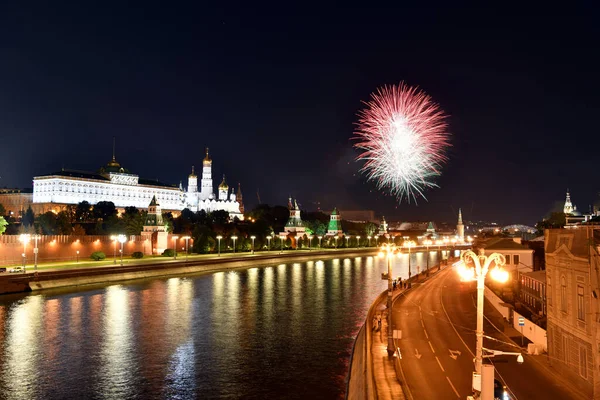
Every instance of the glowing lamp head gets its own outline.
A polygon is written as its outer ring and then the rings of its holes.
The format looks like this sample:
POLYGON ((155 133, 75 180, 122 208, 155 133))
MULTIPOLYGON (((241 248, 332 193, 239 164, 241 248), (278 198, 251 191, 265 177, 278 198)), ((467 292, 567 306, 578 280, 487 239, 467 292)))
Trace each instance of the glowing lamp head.
POLYGON ((269 240, 273 239, 272 238, 272 236, 267 236, 266 238, 269 240))
POLYGON ((495 280, 501 283, 504 283, 508 281, 509 277, 509 273, 505 270, 501 268, 497 267, 494 267, 490 272, 490 276, 495 280))
POLYGON ((253 240, 256 239, 256 236, 252 235, 250 238, 253 240))
POLYGON ((23 243, 25 244, 29 242, 31 238, 31 235, 29 234, 22 234, 19 236, 19 240, 23 243))
POLYGON ((223 238, 221 235, 216 236, 217 239, 220 240, 223 238))
POLYGON ((125 235, 121 234, 122 235, 118 235, 117 240, 121 243, 125 243, 127 241, 127 237, 125 235))
POLYGON ((384 252, 382 251, 381 250, 378 254, 379 259, 380 258, 383 258, 384 256, 384 252))

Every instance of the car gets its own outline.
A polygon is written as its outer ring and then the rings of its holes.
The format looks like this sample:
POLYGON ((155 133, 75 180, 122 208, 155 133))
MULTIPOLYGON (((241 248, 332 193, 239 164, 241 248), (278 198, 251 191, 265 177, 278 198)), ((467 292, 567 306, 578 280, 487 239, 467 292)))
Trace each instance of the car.
POLYGON ((503 384, 498 379, 494 379, 494 399, 497 400, 511 400, 510 396, 509 395, 507 387, 503 384))
POLYGON ((11 273, 20 273, 25 272, 23 267, 19 266, 12 268, 8 271, 11 273))
POLYGON ((0 267, 0 274, 2 272, 6 272, 7 270, 8 269, 4 267, 0 267))

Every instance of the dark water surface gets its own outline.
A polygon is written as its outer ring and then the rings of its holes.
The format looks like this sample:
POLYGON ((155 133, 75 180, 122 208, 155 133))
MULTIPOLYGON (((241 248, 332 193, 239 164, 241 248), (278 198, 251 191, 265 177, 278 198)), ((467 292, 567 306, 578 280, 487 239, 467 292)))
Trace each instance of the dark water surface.
MULTIPOLYGON (((191 399, 231 398, 268 399, 343 398, 352 345, 373 300, 388 284, 380 276, 387 268, 385 260, 372 257, 364 257, 278 265, 189 277, 143 281, 86 290, 0 297, 0 399, 191 399)), ((394 275, 407 276, 406 260, 396 260, 394 275)))

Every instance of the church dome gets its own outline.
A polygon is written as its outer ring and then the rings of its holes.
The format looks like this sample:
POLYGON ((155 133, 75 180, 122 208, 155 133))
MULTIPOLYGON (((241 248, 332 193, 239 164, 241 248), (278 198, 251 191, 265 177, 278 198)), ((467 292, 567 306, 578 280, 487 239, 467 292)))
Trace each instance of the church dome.
POLYGON ((206 155, 203 161, 203 164, 206 165, 210 165, 212 164, 212 160, 209 155, 209 150, 210 149, 206 148, 206 155))
POLYGON ((225 175, 223 175, 223 179, 221 183, 218 188, 220 189, 218 190, 227 190, 229 187, 226 182, 225 177, 225 175))
POLYGON ((190 175, 189 174, 189 178, 196 178, 197 176, 194 171, 194 166, 192 166, 192 171, 190 175))

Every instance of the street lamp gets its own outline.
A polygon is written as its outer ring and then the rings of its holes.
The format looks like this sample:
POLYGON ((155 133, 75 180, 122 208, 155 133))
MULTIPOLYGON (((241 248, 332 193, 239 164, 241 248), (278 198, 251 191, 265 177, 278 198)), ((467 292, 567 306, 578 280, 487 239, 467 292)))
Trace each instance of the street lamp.
POLYGON ((122 267, 123 265, 123 246, 126 241, 127 241, 127 237, 125 235, 121 234, 119 236, 118 234, 117 240, 121 243, 120 256, 120 263, 122 267))
POLYGON ((422 242, 425 244, 427 251, 426 257, 427 259, 427 276, 429 276, 429 259, 430 255, 429 250, 429 246, 433 244, 434 243, 430 240, 428 239, 422 242))
POLYGON ((218 241, 218 255, 220 258, 220 242, 223 237, 220 235, 216 236, 216 237, 218 241))
POLYGON ((113 235, 109 238, 113 241, 114 257, 113 264, 117 265, 116 264, 116 250, 117 236, 113 235))
POLYGON ((346 248, 348 248, 349 236, 345 236, 346 246, 346 248))
POLYGON ((392 322, 392 303, 393 287, 392 278, 393 274, 391 261, 395 254, 399 252, 399 250, 395 244, 384 244, 381 249, 379 256, 382 257, 387 256, 387 262, 388 270, 387 274, 388 282, 387 310, 388 310, 387 321, 388 324, 387 335, 388 342, 387 347, 387 351, 390 356, 394 354, 395 348, 393 341, 392 322))
POLYGON ((34 244, 34 275, 36 278, 37 280, 37 274, 38 274, 37 270, 38 266, 37 264, 38 256, 38 240, 42 238, 41 237, 39 234, 35 234, 34 236, 33 234, 34 244))
POLYGON ((22 255, 23 267, 24 273, 26 269, 26 250, 27 244, 30 240, 31 239, 31 235, 29 234, 21 234, 19 238, 19 240, 23 243, 24 247, 24 249, 22 255))
POLYGON ((338 247, 337 242, 339 238, 337 235, 335 237, 334 235, 335 243, 335 248, 337 249, 338 247))
POLYGON ((251 236, 252 242, 252 254, 254 254, 254 242, 256 238, 257 237, 253 235, 251 236))
POLYGON ((76 261, 78 264, 79 260, 79 250, 77 250, 76 253, 76 261))
POLYGON ((179 237, 180 236, 172 236, 174 251, 174 260, 178 259, 177 258, 177 246, 176 242, 179 237))
POLYGON ((485 278, 488 272, 491 263, 494 262, 495 266, 490 272, 490 276, 494 279, 500 282, 506 282, 509 277, 508 272, 501 267, 505 264, 505 256, 496 252, 486 257, 484 249, 480 249, 478 256, 472 250, 468 250, 461 255, 461 262, 458 266, 457 270, 463 280, 476 280, 477 284, 477 314, 475 372, 473 376, 473 388, 481 388, 481 380, 483 352, 483 315, 485 282, 485 278), (472 260, 474 267, 467 267, 467 260, 472 260))
POLYGON ((407 247, 408 249, 408 286, 410 289, 411 285, 411 274, 412 276, 411 269, 411 248, 416 245, 413 241, 405 240, 404 244, 403 242, 403 247, 407 247))
POLYGON ((312 235, 308 235, 307 238, 308 236, 309 244, 309 252, 311 249, 311 244, 313 243, 311 243, 314 236, 312 235))
MULTIPOLYGON (((319 248, 321 248, 321 243, 323 236, 318 236, 319 242, 319 248)), ((337 248, 337 245, 336 246, 337 248)))
POLYGON ((235 243, 238 237, 236 236, 231 236, 231 238, 233 242, 233 251, 234 255, 235 253, 236 248, 235 243))
POLYGON ((360 240, 361 236, 356 236, 357 242, 357 248, 360 248, 360 240))
POLYGON ((280 249, 280 254, 282 254, 283 250, 283 245, 284 237, 286 236, 280 236, 280 243, 281 241, 280 246, 281 246, 280 249))
POLYGON ((271 249, 270 242, 272 238, 273 237, 269 235, 269 236, 266 237, 268 241, 268 251, 272 250, 271 249))
POLYGON ((183 238, 186 242, 186 256, 185 260, 187 263, 188 258, 189 246, 189 240, 192 238, 189 236, 184 236, 183 238))
POLYGON ((370 247, 370 241, 372 237, 369 235, 368 237, 367 235, 368 243, 368 247, 370 247))

